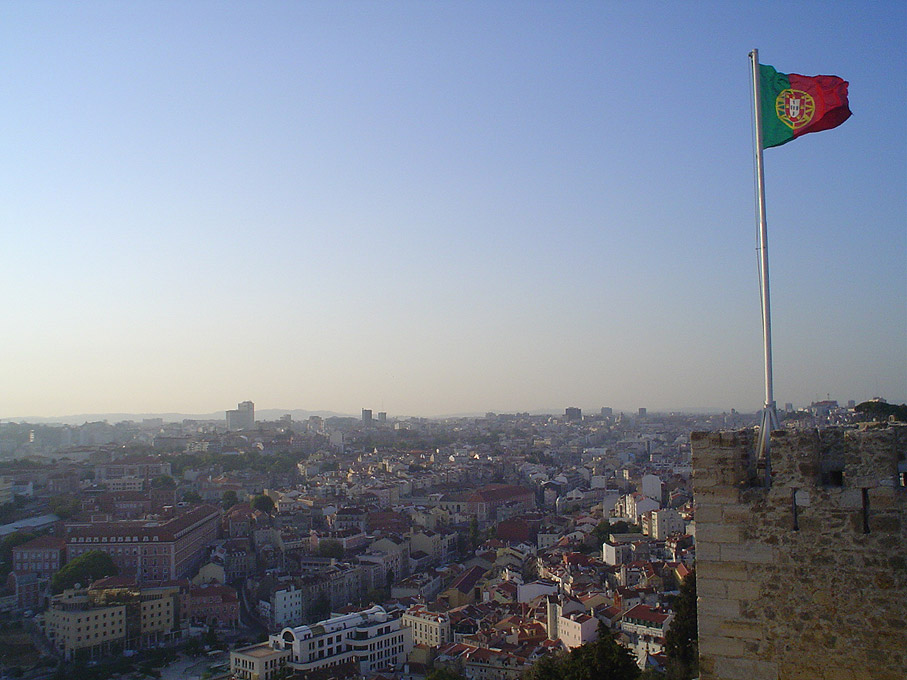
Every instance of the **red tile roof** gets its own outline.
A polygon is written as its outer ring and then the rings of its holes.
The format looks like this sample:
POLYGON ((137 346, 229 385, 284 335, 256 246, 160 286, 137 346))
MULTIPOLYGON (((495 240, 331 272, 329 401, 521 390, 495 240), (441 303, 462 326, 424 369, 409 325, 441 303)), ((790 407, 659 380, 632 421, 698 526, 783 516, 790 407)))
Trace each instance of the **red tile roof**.
POLYGON ((53 549, 60 550, 65 549, 66 543, 64 539, 56 536, 41 536, 14 547, 13 551, 22 550, 31 550, 42 549, 46 550, 53 549))
POLYGON ((669 614, 653 609, 647 605, 643 604, 638 604, 625 613, 623 619, 631 619, 640 620, 660 627, 664 622, 668 618, 669 614))

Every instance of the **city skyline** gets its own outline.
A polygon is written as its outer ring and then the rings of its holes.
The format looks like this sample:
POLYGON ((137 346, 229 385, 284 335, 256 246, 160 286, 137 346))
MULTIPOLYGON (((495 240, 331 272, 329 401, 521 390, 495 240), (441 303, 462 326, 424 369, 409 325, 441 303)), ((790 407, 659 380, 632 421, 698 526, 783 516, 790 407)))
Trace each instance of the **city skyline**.
POLYGON ((839 75, 850 82, 851 121, 765 153, 777 403, 804 405, 823 398, 907 402, 907 220, 903 204, 907 178, 907 86, 902 75, 907 10, 902 3, 840 4, 770 3, 635 4, 269 3, 6 4, 0 11, 0 78, 12 104, 0 112, 7 161, 0 173, 4 224, 4 327, 0 337, 0 418, 99 413, 204 413, 229 409, 239 401, 357 414, 361 408, 411 415, 531 411, 566 407, 664 410, 701 407, 755 412, 762 404, 762 357, 755 241, 748 51, 757 46, 762 61, 786 73, 839 75))
MULTIPOLYGON (((312 417, 351 419, 377 425, 387 421, 404 421, 411 419, 444 421, 465 418, 482 418, 490 415, 503 416, 528 414, 533 417, 569 418, 569 411, 579 409, 582 418, 597 418, 602 415, 615 416, 644 417, 657 418, 676 415, 697 416, 729 414, 733 412, 742 417, 751 416, 758 420, 759 411, 741 411, 733 407, 709 406, 686 406, 653 408, 645 406, 580 406, 546 407, 518 410, 514 409, 494 411, 467 411, 455 413, 411 413, 379 411, 364 408, 357 412, 345 412, 314 408, 293 408, 261 407, 254 405, 254 424, 278 421, 285 416, 289 416, 297 423, 312 417), (373 412, 373 417, 366 422, 363 411, 373 412), (384 416, 385 420, 380 420, 377 416, 384 416)), ((78 425, 102 420, 106 422, 122 422, 160 418, 166 423, 177 423, 184 420, 216 421, 225 420, 230 431, 230 419, 235 410, 227 408, 222 410, 187 412, 164 411, 154 412, 108 412, 59 414, 52 416, 33 414, 0 417, 0 422, 18 423, 78 425)), ((826 403, 828 399, 838 404, 842 408, 848 408, 851 401, 856 405, 860 401, 849 399, 833 399, 831 394, 808 403, 801 404, 783 403, 778 405, 779 410, 786 410, 789 405, 795 410, 807 410, 813 405, 826 403)), ((884 397, 872 397, 883 401, 888 402, 884 397)))

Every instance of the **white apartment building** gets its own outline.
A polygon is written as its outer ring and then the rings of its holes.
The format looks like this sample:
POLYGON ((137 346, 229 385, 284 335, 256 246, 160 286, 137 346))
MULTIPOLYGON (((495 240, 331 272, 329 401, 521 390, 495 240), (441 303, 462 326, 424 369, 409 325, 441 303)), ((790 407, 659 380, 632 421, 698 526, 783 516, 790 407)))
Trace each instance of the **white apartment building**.
POLYGON ((585 613, 576 612, 566 615, 562 615, 558 618, 557 627, 558 637, 570 650, 587 643, 597 639, 598 619, 585 613))
POLYGON ((673 533, 684 533, 685 529, 685 525, 683 520, 677 511, 672 509, 664 509, 662 510, 653 510, 643 516, 643 527, 644 533, 648 527, 648 535, 655 540, 664 540, 673 533))
POLYGON ((410 628, 413 645, 424 644, 431 647, 437 647, 452 641, 449 617, 446 612, 434 612, 429 610, 423 605, 415 605, 407 610, 401 621, 403 626, 410 628))
POLYGON ((648 474, 641 477, 639 492, 640 491, 642 495, 655 500, 660 503, 662 499, 662 489, 663 485, 659 477, 655 475, 648 474))
POLYGON ((597 639, 598 622, 596 618, 588 614, 583 604, 578 600, 570 598, 558 598, 550 595, 547 600, 547 631, 549 640, 561 640, 570 650, 597 639))
POLYGON ((368 674, 380 669, 402 666, 412 648, 411 629, 403 627, 400 620, 390 617, 381 606, 375 606, 361 612, 339 616, 308 626, 287 627, 278 633, 270 636, 267 642, 231 651, 231 670, 237 677, 252 679, 256 668, 271 669, 275 672, 283 664, 294 670, 306 672, 358 661, 361 674, 368 674))
POLYGON ((263 600, 259 602, 259 613, 275 627, 283 627, 297 624, 302 621, 303 613, 303 590, 297 587, 290 581, 285 586, 273 591, 269 600, 263 600))
POLYGON ((557 595, 558 591, 557 584, 552 581, 541 580, 537 580, 526 584, 518 584, 517 589, 517 601, 521 603, 527 603, 542 595, 557 595))
POLYGON ((645 604, 638 604, 623 614, 620 625, 622 631, 626 634, 630 641, 633 649, 638 658, 643 658, 646 653, 654 654, 664 651, 665 635, 673 619, 673 613, 655 609, 645 604))

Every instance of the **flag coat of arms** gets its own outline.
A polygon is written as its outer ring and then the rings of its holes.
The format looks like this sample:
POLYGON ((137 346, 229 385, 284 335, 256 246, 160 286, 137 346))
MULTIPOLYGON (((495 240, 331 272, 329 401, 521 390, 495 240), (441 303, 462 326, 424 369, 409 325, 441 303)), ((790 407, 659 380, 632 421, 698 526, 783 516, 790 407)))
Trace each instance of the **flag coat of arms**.
POLYGON ((805 134, 835 128, 851 116, 848 99, 848 82, 836 76, 823 75, 810 77, 797 74, 785 74, 777 72, 772 66, 760 64, 760 90, 763 136, 763 148, 779 146, 805 134))

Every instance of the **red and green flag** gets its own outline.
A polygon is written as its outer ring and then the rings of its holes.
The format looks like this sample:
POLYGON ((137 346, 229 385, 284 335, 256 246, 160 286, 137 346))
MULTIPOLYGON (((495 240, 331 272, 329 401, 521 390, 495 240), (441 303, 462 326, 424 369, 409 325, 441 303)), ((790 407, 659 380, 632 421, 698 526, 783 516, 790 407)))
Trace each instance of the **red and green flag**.
POLYGON ((823 75, 810 77, 794 74, 779 74, 772 66, 760 64, 760 85, 763 139, 763 148, 779 146, 805 134, 830 129, 838 126, 851 116, 848 101, 848 82, 836 76, 823 75))

